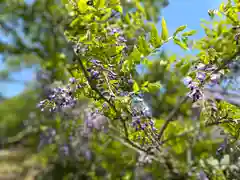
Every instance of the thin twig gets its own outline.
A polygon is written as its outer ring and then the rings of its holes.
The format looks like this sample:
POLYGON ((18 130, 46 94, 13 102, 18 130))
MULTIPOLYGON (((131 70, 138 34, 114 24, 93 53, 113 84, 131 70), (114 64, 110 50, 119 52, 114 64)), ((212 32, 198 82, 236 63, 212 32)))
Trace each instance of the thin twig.
POLYGON ((230 120, 225 120, 213 122, 208 123, 206 126, 210 126, 222 124, 229 123, 236 123, 234 124, 239 123, 240 123, 240 119, 232 119, 230 120))
POLYGON ((179 110, 181 105, 187 101, 188 97, 189 96, 185 96, 175 107, 171 112, 167 118, 165 122, 161 128, 159 133, 158 138, 160 140, 165 130, 169 124, 173 119, 175 115, 179 110))

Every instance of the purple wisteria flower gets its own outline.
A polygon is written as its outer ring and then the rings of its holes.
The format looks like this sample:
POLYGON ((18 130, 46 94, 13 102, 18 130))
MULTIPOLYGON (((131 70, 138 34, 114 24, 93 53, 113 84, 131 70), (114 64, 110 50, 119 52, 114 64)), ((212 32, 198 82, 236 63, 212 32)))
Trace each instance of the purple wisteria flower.
POLYGON ((59 111, 65 108, 72 108, 76 105, 77 101, 77 100, 74 96, 74 94, 76 90, 78 88, 80 88, 81 85, 75 85, 78 87, 74 88, 70 86, 77 83, 77 82, 75 78, 70 78, 69 81, 70 85, 69 83, 66 87, 60 87, 54 88, 48 96, 46 100, 40 101, 37 106, 39 109, 40 107, 42 112, 43 111, 48 107, 50 112, 54 112, 57 110, 59 111))
POLYGON ((209 180, 207 176, 203 170, 202 169, 199 173, 199 180, 209 180))
POLYGON ((188 76, 183 79, 183 83, 186 85, 188 85, 192 82, 192 78, 188 76))
POLYGON ((42 112, 43 110, 44 112, 44 106, 46 105, 47 101, 48 100, 44 100, 40 101, 37 105, 37 108, 40 108, 42 112))
POLYGON ((213 84, 217 84, 219 82, 221 75, 219 74, 213 74, 210 78, 210 79, 213 84))
POLYGON ((201 82, 205 80, 206 78, 206 74, 203 72, 197 72, 197 79, 201 81, 201 82))
POLYGON ((144 131, 147 128, 149 128, 154 131, 156 130, 154 121, 152 118, 152 114, 149 107, 146 104, 143 99, 138 96, 133 95, 132 98, 132 123, 131 123, 133 128, 137 131, 142 130, 144 131))
MULTIPOLYGON (((219 81, 222 73, 221 72, 217 73, 212 73, 218 68, 214 65, 209 65, 211 64, 206 65, 202 63, 199 63, 196 67, 197 73, 196 71, 196 76, 197 80, 195 81, 190 77, 188 76, 183 79, 183 83, 188 87, 190 91, 187 95, 188 95, 188 97, 192 98, 194 102, 198 100, 203 98, 203 93, 200 87, 204 81, 205 80, 207 79, 207 75, 210 75, 210 84, 211 86, 217 84, 219 81)), ((204 83, 208 83, 209 85, 209 81, 204 83)))
POLYGON ((63 157, 71 155, 70 154, 70 149, 68 144, 62 144, 61 146, 60 144, 59 150, 60 156, 64 156, 63 157))
POLYGON ((107 30, 109 31, 109 35, 113 35, 117 33, 120 34, 122 34, 122 32, 120 28, 114 28, 108 27, 107 30))
POLYGON ((197 70, 205 70, 206 69, 206 65, 202 63, 199 63, 196 67, 197 70))
POLYGON ((89 160, 91 160, 92 156, 92 154, 90 150, 86 150, 84 154, 86 159, 89 160))
POLYGON ((88 107, 85 111, 85 122, 86 128, 92 130, 90 129, 103 130, 105 128, 106 128, 108 120, 107 117, 106 117, 97 109, 92 110, 89 108, 88 107))
POLYGON ((76 83, 76 79, 73 77, 72 76, 69 80, 70 83, 72 84, 76 83))
POLYGON ((41 133, 40 136, 40 141, 38 146, 38 150, 39 150, 46 145, 48 145, 54 143, 56 134, 56 130, 52 128, 48 128, 48 129, 41 133))
POLYGON ((199 87, 199 83, 192 81, 189 80, 188 83, 187 87, 189 88, 190 92, 188 92, 187 96, 191 98, 191 100, 192 98, 194 102, 200 99, 202 99, 203 95, 203 94, 199 87))
POLYGON ((223 154, 227 147, 227 138, 225 138, 223 143, 221 143, 216 152, 216 155, 219 156, 223 154))

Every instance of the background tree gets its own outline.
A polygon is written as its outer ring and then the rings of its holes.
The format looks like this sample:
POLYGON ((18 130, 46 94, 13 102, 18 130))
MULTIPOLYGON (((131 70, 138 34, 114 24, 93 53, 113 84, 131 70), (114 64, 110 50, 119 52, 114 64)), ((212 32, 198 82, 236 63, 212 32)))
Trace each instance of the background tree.
MULTIPOLYGON (((232 25, 238 26, 237 11, 237 1, 233 4, 221 5, 219 11, 208 11, 211 16, 224 14, 225 19, 221 18, 220 22, 210 21, 217 26, 209 29, 205 27, 206 37, 195 44, 200 51, 197 57, 192 59, 161 56, 154 62, 148 61, 150 50, 158 47, 169 40, 173 39, 175 43, 186 49, 188 48, 188 36, 192 35, 194 31, 180 33, 184 30, 184 26, 180 27, 171 37, 167 33, 166 22, 162 19, 161 37, 159 36, 154 24, 146 20, 156 19, 152 13, 150 3, 144 1, 143 7, 138 3, 126 3, 131 10, 129 14, 118 12, 123 6, 116 6, 108 7, 103 1, 99 1, 97 5, 105 8, 99 10, 96 5, 89 2, 81 1, 72 11, 69 3, 70 16, 63 16, 68 20, 66 24, 66 35, 74 45, 76 37, 80 38, 81 43, 76 43, 75 50, 76 54, 74 58, 72 50, 62 34, 64 25, 58 23, 52 24, 53 19, 57 18, 58 12, 67 13, 62 7, 55 11, 60 2, 47 1, 47 7, 44 1, 37 1, 30 6, 41 6, 40 11, 36 9, 32 12, 39 12, 40 16, 44 15, 43 11, 47 10, 50 18, 46 18, 49 29, 51 30, 60 25, 61 36, 46 29, 42 31, 48 35, 43 37, 46 42, 43 46, 45 50, 40 49, 39 53, 47 54, 35 64, 39 63, 48 76, 40 76, 41 81, 40 86, 36 85, 33 94, 27 92, 18 98, 4 101, 1 108, 6 113, 2 117, 1 124, 5 129, 1 135, 5 148, 16 147, 19 143, 32 149, 31 161, 21 158, 22 169, 15 169, 15 172, 30 175, 29 167, 41 164, 39 171, 44 179, 73 179, 73 177, 80 179, 97 179, 101 178, 116 179, 120 177, 130 179, 150 178, 155 179, 179 179, 196 178, 199 172, 201 177, 207 174, 210 179, 219 179, 218 173, 223 175, 219 178, 226 179, 238 177, 238 163, 235 157, 238 152, 237 148, 239 109, 235 106, 222 101, 218 102, 209 99, 201 98, 202 89, 191 82, 215 80, 212 75, 223 69, 228 72, 227 64, 237 59, 238 46, 235 39, 236 33, 232 25), (96 68, 99 59, 107 70, 112 62, 113 67, 120 64, 106 58, 118 59, 117 50, 108 45, 116 42, 126 48, 119 52, 126 53, 120 55, 124 61, 123 69, 112 69, 120 78, 108 77, 112 83, 120 84, 119 90, 124 90, 118 96, 122 93, 137 92, 141 90, 154 100, 148 103, 153 106, 153 116, 156 121, 157 135, 161 138, 151 142, 156 143, 165 151, 159 151, 160 155, 156 154, 156 150, 150 153, 151 145, 140 142, 145 136, 142 131, 136 133, 127 125, 131 133, 129 138, 123 134, 124 126, 113 118, 122 116, 116 113, 120 110, 125 111, 126 102, 121 102, 121 98, 115 100, 116 111, 100 109, 118 129, 110 129, 107 133, 99 132, 87 133, 88 137, 79 134, 93 130, 82 126, 83 119, 92 121, 92 126, 97 129, 105 119, 102 115, 86 114, 85 118, 79 113, 81 106, 55 113, 51 112, 42 113, 38 112, 35 120, 30 120, 31 124, 37 122, 32 128, 28 123, 27 128, 15 130, 18 126, 15 122, 21 123, 34 110, 33 106, 23 103, 23 99, 33 97, 31 101, 51 96, 54 101, 56 96, 52 96, 51 88, 58 87, 64 89, 64 85, 73 86, 79 83, 88 89, 83 94, 93 100, 87 99, 92 105, 95 101, 98 108, 109 101, 96 94, 94 83, 91 87, 83 83, 87 76, 81 71, 77 71, 82 61, 84 66, 96 68), (228 136, 218 149, 219 139, 211 139, 210 129, 211 125, 221 125, 228 136), (135 64, 143 63, 149 70, 143 78, 136 73, 135 64), (95 20, 89 19, 89 14, 81 14, 83 8, 96 8, 98 13, 93 13, 95 20), (107 25, 97 33, 87 25, 95 23, 100 26, 107 25), (201 109, 200 118, 192 112, 191 105, 201 109), (183 85, 182 78, 188 76, 190 90, 183 85), (54 34, 59 41, 59 47, 53 48, 57 43, 51 43, 54 34), (224 41, 216 41, 215 29, 219 30, 217 37, 224 36, 224 41), (100 50, 96 45, 100 40, 106 46, 100 50), (11 110, 5 108, 7 104, 17 105, 11 110), (86 40, 86 34, 94 37, 90 42, 86 40), (216 148, 220 161, 214 160, 216 148), (26 110, 27 114, 18 117, 18 113, 26 110), (98 58, 90 63, 86 60, 93 57, 98 58), (191 100, 184 98, 188 90, 191 100), (85 52, 82 45, 87 45, 89 49, 85 52), (55 141, 48 146, 41 146, 47 142, 51 142, 55 141), (68 82, 70 76, 76 77, 68 82), (113 9, 114 17, 108 19, 112 14, 113 9), (122 35, 119 39, 115 33, 122 35), (41 145, 37 154, 37 146, 41 145), (106 38, 104 33, 110 33, 106 38), (57 82, 50 84, 56 80, 64 82, 57 82), (42 138, 37 140, 40 133, 42 138), (83 53, 88 53, 84 58, 83 53), (80 62, 77 56, 81 56, 80 62), (145 166, 139 166, 142 162, 145 166), (76 16, 72 16, 73 11, 76 16), (105 17, 109 21, 104 21, 105 17), (139 140, 137 135, 141 135, 139 140), (227 47, 231 47, 231 51, 227 47), (179 100, 183 97, 183 101, 179 100)), ((138 110, 146 106, 139 97, 125 94, 126 100, 134 100, 136 106, 130 107, 138 110)), ((86 103, 79 91, 74 96, 67 94, 70 99, 76 97, 81 102, 86 103)), ((106 85, 107 81, 103 81, 106 98, 111 92, 108 88, 115 85, 106 85)), ((21 6, 10 5, 15 8, 22 7, 22 13, 26 13, 26 3, 21 6)), ((20 47, 18 53, 28 48, 20 47)), ((95 69, 93 76, 98 74, 95 69)), ((86 112, 92 112, 89 107, 86 112)), ((5 62, 13 61, 8 58, 5 62)), ((133 114, 127 118, 132 119, 133 114)), ((6 5, 10 1, 4 1, 6 5)), ((126 5, 123 1, 121 5, 126 5)), ((38 32, 35 37, 39 37, 38 32)))
MULTIPOLYGON (((35 158, 36 149, 38 145, 39 127, 39 122, 45 119, 51 119, 56 117, 50 115, 43 115, 36 111, 35 106, 39 100, 49 94, 49 87, 51 83, 57 80, 66 80, 68 76, 65 67, 65 63, 71 61, 72 50, 68 48, 68 44, 63 33, 65 24, 69 23, 67 13, 62 2, 49 0, 28 2, 22 1, 11 1, 1 1, 1 11, 3 15, 0 20, 2 37, 1 42, 1 52, 3 63, 5 67, 1 72, 1 81, 15 83, 20 83, 12 77, 12 73, 16 73, 31 68, 35 69, 38 71, 32 85, 28 84, 29 87, 23 93, 16 97, 6 100, 1 103, 1 144, 4 149, 3 153, 8 147, 10 155, 18 153, 15 147, 20 145, 19 152, 19 156, 21 156, 21 151, 25 151, 24 147, 31 147, 34 156, 23 156, 17 160, 24 165, 19 169, 15 169, 17 177, 21 171, 25 175, 24 157, 28 162, 29 158, 35 158)), ((6 169, 1 170, 3 173, 7 172, 9 167, 17 163, 15 160, 11 165, 9 161, 4 161, 6 169)), ((127 3, 123 1, 123 5, 126 9, 126 12, 132 8, 131 2, 127 3)), ((163 4, 159 3, 158 6, 153 7, 158 11, 154 15, 156 20, 160 9, 163 4)), ((33 164, 28 164, 26 168, 33 166, 33 164)), ((34 163, 38 164, 38 161, 32 161, 34 163)), ((153 13, 152 9, 148 11, 153 13)))

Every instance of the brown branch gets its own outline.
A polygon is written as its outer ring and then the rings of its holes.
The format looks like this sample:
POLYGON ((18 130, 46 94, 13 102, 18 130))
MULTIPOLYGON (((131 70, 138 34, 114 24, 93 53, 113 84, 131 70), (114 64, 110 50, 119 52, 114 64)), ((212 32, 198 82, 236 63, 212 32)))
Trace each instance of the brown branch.
POLYGON ((161 128, 159 133, 158 137, 159 141, 163 135, 163 134, 165 130, 169 124, 173 119, 176 114, 179 110, 181 105, 187 101, 188 97, 189 96, 186 96, 183 98, 182 99, 173 110, 174 111, 171 111, 165 122, 161 128))
POLYGON ((221 124, 230 123, 237 123, 238 120, 240 124, 240 119, 232 119, 230 120, 226 120, 218 121, 207 123, 206 127, 207 126, 212 126, 221 124))

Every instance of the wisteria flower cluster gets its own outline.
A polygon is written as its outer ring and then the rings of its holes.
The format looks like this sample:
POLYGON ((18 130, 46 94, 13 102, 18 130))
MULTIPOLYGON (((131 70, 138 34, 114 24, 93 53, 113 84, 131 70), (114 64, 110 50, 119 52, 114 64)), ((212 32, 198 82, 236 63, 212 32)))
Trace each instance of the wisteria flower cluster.
POLYGON ((197 80, 195 81, 189 76, 183 79, 185 86, 186 84, 190 91, 188 94, 188 95, 194 102, 198 100, 203 98, 202 86, 203 88, 205 84, 205 82, 203 81, 207 80, 207 76, 210 76, 208 85, 212 86, 219 83, 220 78, 222 77, 223 73, 218 71, 218 72, 214 73, 217 69, 217 67, 213 65, 207 64, 209 65, 202 64, 204 63, 200 63, 195 67, 196 71, 196 78, 197 80))
POLYGON ((90 134, 88 133, 92 131, 92 129, 101 130, 107 130, 107 124, 108 120, 107 117, 104 116, 99 110, 95 108, 96 109, 90 108, 86 108, 85 111, 85 116, 84 120, 85 126, 84 133, 88 135, 90 134))
POLYGON ((86 85, 87 84, 77 84, 77 80, 74 78, 70 78, 67 86, 54 88, 48 96, 47 99, 40 101, 40 102, 37 106, 39 109, 40 107, 42 112, 43 111, 48 107, 50 112, 60 111, 63 109, 68 108, 72 108, 76 106, 77 100, 75 96, 74 98, 74 93, 79 89, 86 85))
POLYGON ((141 97, 134 95, 133 94, 132 100, 131 107, 132 105, 132 110, 133 114, 132 115, 132 125, 135 129, 136 131, 143 130, 144 130, 149 127, 152 131, 156 131, 154 124, 155 123, 152 117, 151 111, 147 104, 144 101, 141 97))
POLYGON ((57 133, 55 129, 53 128, 48 128, 40 134, 40 142, 38 148, 39 150, 45 146, 46 145, 51 144, 55 142, 56 135, 57 133))

